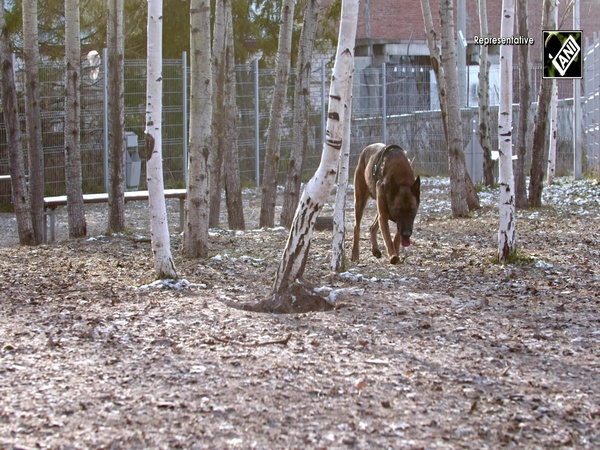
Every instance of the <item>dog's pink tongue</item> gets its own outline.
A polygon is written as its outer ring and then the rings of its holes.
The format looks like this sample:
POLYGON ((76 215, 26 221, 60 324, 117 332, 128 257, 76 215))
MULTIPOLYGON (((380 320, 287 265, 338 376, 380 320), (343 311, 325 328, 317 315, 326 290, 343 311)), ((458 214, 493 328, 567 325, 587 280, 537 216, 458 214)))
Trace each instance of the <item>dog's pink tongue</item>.
POLYGON ((407 247, 410 246, 410 238, 404 237, 403 237, 401 241, 403 247, 407 247))

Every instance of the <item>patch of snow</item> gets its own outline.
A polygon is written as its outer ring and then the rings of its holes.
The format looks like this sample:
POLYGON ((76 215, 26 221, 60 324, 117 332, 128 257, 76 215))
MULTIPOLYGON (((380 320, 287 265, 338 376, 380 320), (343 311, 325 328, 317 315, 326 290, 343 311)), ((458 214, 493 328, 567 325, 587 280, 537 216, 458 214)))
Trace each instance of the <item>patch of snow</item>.
POLYGON ((203 284, 190 283, 188 280, 184 279, 177 280, 173 279, 160 279, 146 285, 141 286, 137 288, 139 291, 143 291, 153 289, 163 289, 182 290, 189 289, 193 287, 200 288, 206 288, 207 286, 203 284))

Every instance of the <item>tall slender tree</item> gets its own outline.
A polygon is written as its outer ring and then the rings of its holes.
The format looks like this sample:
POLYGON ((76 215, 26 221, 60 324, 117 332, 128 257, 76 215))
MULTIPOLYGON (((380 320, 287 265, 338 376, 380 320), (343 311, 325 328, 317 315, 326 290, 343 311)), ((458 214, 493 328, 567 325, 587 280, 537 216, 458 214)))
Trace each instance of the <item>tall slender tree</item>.
POLYGON ((190 55, 191 71, 190 102, 188 170, 187 193, 185 208, 185 224, 183 242, 183 252, 185 256, 206 258, 208 254, 208 243, 210 191, 210 156, 211 152, 212 88, 212 66, 206 62, 211 61, 210 10, 210 0, 191 0, 190 9, 190 55))
POLYGON ((549 185, 553 183, 556 175, 556 156, 557 134, 557 114, 558 92, 557 79, 552 79, 552 90, 549 113, 550 123, 548 147, 547 170, 547 184, 549 185))
POLYGON ((267 140, 264 164, 263 183, 259 227, 274 227, 275 208, 277 193, 277 185, 280 157, 281 131, 286 104, 288 79, 290 70, 291 58, 292 37, 294 17, 295 0, 282 0, 279 40, 277 58, 276 76, 271 106, 269 124, 267 132, 267 140))
POLYGON ((451 207, 453 217, 465 217, 471 209, 479 207, 477 195, 467 171, 463 149, 462 125, 459 98, 458 76, 456 69, 457 64, 453 6, 453 0, 442 0, 440 4, 442 59, 442 69, 443 75, 446 79, 446 92, 441 95, 446 95, 447 119, 447 139, 450 180, 451 207))
POLYGON ((308 114, 310 102, 310 79, 312 67, 312 56, 321 0, 305 0, 303 11, 303 24, 298 51, 297 65, 294 94, 293 128, 292 133, 292 144, 290 156, 288 162, 287 174, 280 222, 282 226, 289 228, 292 223, 295 211, 299 200, 304 158, 308 144, 309 126, 308 114))
POLYGON ((224 72, 225 68, 224 59, 226 59, 225 48, 228 22, 225 5, 228 0, 215 2, 214 24, 213 28, 212 45, 212 128, 213 140, 209 163, 210 173, 210 197, 209 228, 215 228, 219 227, 222 189, 222 171, 223 151, 222 147, 226 124, 224 105, 224 97, 226 77, 224 72))
MULTIPOLYGON (((547 183, 552 185, 556 174, 556 155, 557 133, 557 115, 558 93, 557 79, 551 79, 552 83, 549 112, 549 121, 550 127, 549 131, 547 167, 547 183)), ((553 9, 554 17, 554 22, 558 24, 558 5, 553 9)))
POLYGON ((108 0, 107 41, 107 51, 108 79, 108 132, 109 164, 108 232, 121 232, 125 226, 125 217, 124 192, 125 188, 124 171, 125 148, 124 141, 124 28, 123 24, 124 0, 108 0))
POLYGON ((342 13, 336 57, 330 87, 326 140, 324 146, 319 167, 303 191, 282 257, 273 283, 273 293, 275 297, 284 295, 295 281, 303 275, 316 219, 328 196, 337 174, 340 154, 343 143, 343 131, 344 115, 348 108, 348 100, 347 95, 351 84, 354 64, 354 51, 359 0, 342 0, 342 13))
MULTIPOLYGON (((515 164, 515 200, 517 208, 525 208, 527 205, 527 197, 525 167, 525 162, 529 130, 529 119, 531 108, 531 85, 529 61, 529 45, 523 45, 517 47, 519 74, 519 113, 518 128, 516 142, 516 149, 518 157, 515 164)), ((528 0, 517 0, 517 31, 518 35, 526 38, 529 37, 528 14, 528 0)))
POLYGON ((64 129, 65 137, 64 151, 65 155, 65 174, 67 197, 69 236, 73 238, 86 236, 87 227, 84 210, 82 183, 80 140, 81 82, 80 18, 79 9, 79 0, 65 0, 65 51, 66 55, 65 106, 65 125, 64 129))
POLYGON ((162 0, 148 0, 147 63, 147 79, 145 148, 147 160, 147 182, 149 194, 149 202, 152 248, 157 278, 176 279, 177 275, 170 247, 170 239, 164 192, 162 156, 162 96, 163 90, 162 79, 162 21, 163 15, 162 0))
MULTIPOLYGON (((552 90, 552 83, 550 79, 542 79, 539 87, 537 107, 534 122, 531 169, 530 171, 529 192, 528 202, 530 207, 540 207, 542 203, 542 197, 544 173, 546 165, 546 156, 548 133, 548 116, 552 90)), ((556 23, 554 19, 554 10, 557 6, 557 0, 544 0, 543 9, 543 29, 556 29, 556 23)))
POLYGON ((454 36, 454 29, 453 6, 451 0, 442 0, 439 13, 442 25, 442 57, 437 45, 437 35, 434 27, 429 0, 421 0, 422 11, 432 67, 437 81, 442 118, 448 151, 451 191, 451 205, 453 217, 462 217, 467 215, 468 211, 479 208, 479 200, 476 190, 466 169, 464 154, 462 148, 462 129, 458 94, 458 79, 456 71, 456 54, 454 36))
POLYGON ((5 19, 4 0, 0 4, 0 61, 2 92, 1 98, 5 121, 9 156, 9 166, 11 178, 12 199, 16 216, 19 241, 21 245, 31 245, 35 244, 27 186, 23 156, 20 146, 21 136, 17 105, 17 100, 13 61, 8 30, 5 19))
MULTIPOLYGON (((514 179, 512 161, 512 97, 513 65, 513 46, 503 44, 500 48, 500 99, 498 120, 499 162, 499 182, 500 186, 499 205, 498 260, 503 263, 510 259, 516 251, 515 228, 516 215, 515 210, 514 179)), ((503 0, 502 9, 501 36, 507 38, 513 35, 514 25, 514 0, 503 0)))
POLYGON ((26 103, 26 129, 29 169, 29 191, 32 221, 35 240, 37 244, 43 242, 44 238, 43 220, 44 206, 44 158, 41 131, 41 110, 39 98, 39 53, 37 1, 26 1, 22 4, 24 48, 23 46, 26 69, 25 75, 26 79, 25 93, 26 103))
POLYGON ((237 120, 236 87, 235 57, 232 10, 231 0, 223 0, 226 18, 225 37, 225 43, 221 57, 224 78, 223 95, 223 132, 220 141, 223 157, 223 170, 229 229, 245 230, 245 224, 242 199, 236 124, 237 120))
MULTIPOLYGON (((492 186, 494 182, 493 167, 493 161, 491 157, 490 132, 489 87, 489 74, 490 64, 488 56, 488 46, 479 45, 479 71, 478 78, 479 82, 478 91, 479 133, 480 144, 483 150, 483 155, 484 159, 483 168, 484 181, 486 186, 492 186)), ((489 36, 488 28, 487 5, 487 0, 478 0, 479 9, 480 35, 485 38, 489 36)))
POLYGON ((347 92, 343 94, 347 101, 347 106, 344 111, 343 128, 343 138, 340 159, 339 158, 338 184, 334 206, 333 228, 332 249, 332 260, 331 262, 332 272, 337 273, 344 271, 346 266, 345 249, 345 219, 346 203, 349 173, 349 163, 351 131, 352 82, 347 84, 347 92))

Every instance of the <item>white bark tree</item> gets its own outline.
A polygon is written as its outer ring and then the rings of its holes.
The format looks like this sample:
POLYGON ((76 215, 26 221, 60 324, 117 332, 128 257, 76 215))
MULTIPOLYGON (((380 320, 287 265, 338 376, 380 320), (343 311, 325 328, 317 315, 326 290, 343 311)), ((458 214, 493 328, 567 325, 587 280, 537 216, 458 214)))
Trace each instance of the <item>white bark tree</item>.
POLYGON ((347 107, 344 111, 343 128, 343 139, 340 159, 339 161, 338 184, 334 207, 332 250, 332 272, 337 273, 345 271, 345 216, 349 171, 349 163, 351 130, 352 82, 347 85, 348 92, 344 94, 344 98, 348 99, 347 107))
POLYGON ((145 148, 147 160, 147 182, 149 194, 149 203, 152 247, 157 278, 177 279, 177 275, 170 247, 170 239, 164 192, 162 156, 162 47, 163 9, 162 0, 148 0, 147 57, 147 78, 145 148))
POLYGON ((65 0, 65 52, 66 56, 65 105, 64 149, 65 159, 65 172, 69 234, 71 238, 85 237, 87 228, 84 210, 82 182, 80 140, 81 82, 80 19, 79 0, 65 0))
POLYGON ((277 182, 280 158, 281 132, 286 105, 288 81, 290 69, 295 0, 282 0, 279 38, 277 56, 276 76, 270 114, 269 124, 267 132, 267 140, 263 176, 263 183, 259 227, 274 227, 275 206, 277 194, 277 182))
POLYGON ((16 217, 20 245, 35 245, 27 186, 24 161, 20 145, 21 138, 14 73, 14 68, 8 30, 5 20, 4 1, 0 1, 0 66, 1 72, 0 79, 2 86, 1 97, 6 127, 9 158, 9 165, 11 180, 12 199, 16 217))
POLYGON ((124 0, 108 0, 107 43, 107 51, 108 77, 108 107, 109 171, 108 232, 121 232, 125 227, 125 209, 124 196, 125 184, 124 161, 125 157, 124 134, 124 35, 123 21, 124 0))
POLYGON ((193 258, 206 258, 208 254, 208 243, 210 191, 210 159, 212 138, 211 134, 212 106, 212 66, 206 62, 211 61, 210 16, 210 0, 192 0, 190 6, 190 37, 191 93, 190 108, 187 194, 185 206, 185 219, 183 243, 183 252, 185 256, 193 258))
POLYGON ((347 95, 352 81, 354 61, 354 51, 359 0, 342 0, 342 14, 335 62, 330 87, 326 139, 324 145, 320 164, 311 180, 307 183, 300 200, 283 255, 275 277, 272 291, 275 296, 284 294, 295 281, 303 275, 316 219, 328 196, 337 174, 340 154, 343 143, 343 133, 344 115, 349 106, 347 95))
MULTIPOLYGON (((502 45, 500 49, 500 99, 498 120, 499 162, 499 182, 500 186, 499 203, 498 261, 502 263, 506 262, 516 251, 515 226, 516 217, 515 210, 514 180, 512 162, 512 97, 513 47, 509 45, 502 45)), ((501 26, 501 37, 511 37, 514 29, 514 5, 513 0, 503 0, 503 10, 501 26)))
POLYGON ((29 195, 33 228, 36 244, 42 243, 44 239, 43 221, 44 205, 44 158, 41 133, 41 111, 39 95, 39 53, 37 1, 25 1, 22 6, 24 46, 23 46, 26 71, 26 78, 25 93, 26 103, 25 107, 26 113, 26 129, 29 169, 29 195))

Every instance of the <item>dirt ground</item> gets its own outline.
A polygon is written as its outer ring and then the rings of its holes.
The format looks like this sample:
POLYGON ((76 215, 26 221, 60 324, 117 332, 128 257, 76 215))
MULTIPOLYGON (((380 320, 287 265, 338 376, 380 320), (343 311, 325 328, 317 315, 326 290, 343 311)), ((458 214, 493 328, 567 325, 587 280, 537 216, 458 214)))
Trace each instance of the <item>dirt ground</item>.
MULTIPOLYGON (((321 449, 600 448, 600 186, 594 181, 574 182, 564 179, 544 191, 545 208, 519 212, 517 225, 519 260, 506 266, 495 263, 497 223, 497 191, 481 191, 482 208, 467 220, 450 219, 447 179, 424 178, 421 204, 411 245, 396 267, 369 255, 366 224, 375 215, 372 202, 367 209, 359 264, 350 263, 347 272, 333 276, 329 267, 331 231, 315 232, 306 277, 336 304, 334 311, 284 315, 250 313, 226 306, 224 300, 255 302, 267 296, 288 233, 282 229, 256 230, 260 199, 254 190, 244 194, 248 231, 212 230, 210 260, 184 260, 179 254, 178 201, 169 202, 173 250, 179 275, 191 284, 179 290, 143 287, 154 280, 145 204, 127 204, 128 234, 105 237, 106 205, 90 205, 86 210, 90 239, 66 240, 66 210, 58 211, 58 242, 36 248, 19 248, 12 214, 0 213, 0 448, 121 449, 164 448, 321 449)), ((348 240, 353 216, 350 196, 348 204, 348 240)))

